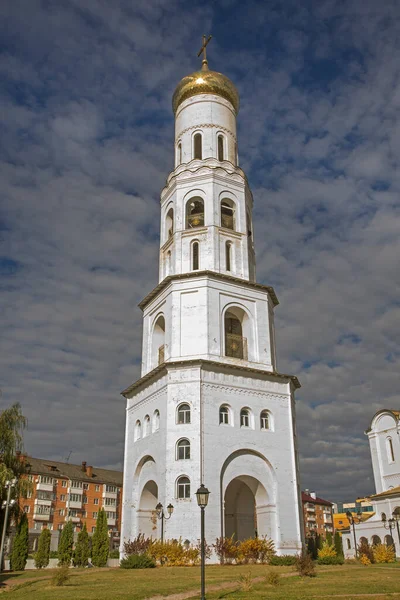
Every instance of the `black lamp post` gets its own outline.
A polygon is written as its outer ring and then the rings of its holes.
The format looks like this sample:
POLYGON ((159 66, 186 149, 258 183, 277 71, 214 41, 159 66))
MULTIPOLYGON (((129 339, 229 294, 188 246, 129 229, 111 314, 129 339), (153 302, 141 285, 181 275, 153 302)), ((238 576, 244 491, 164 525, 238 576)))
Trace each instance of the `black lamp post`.
POLYGON ((165 514, 163 506, 161 503, 158 503, 155 510, 156 510, 157 516, 161 521, 161 541, 163 544, 164 538, 164 521, 170 519, 172 515, 174 510, 174 506, 171 503, 167 506, 168 518, 165 514))
POLYGON ((201 600, 206 600, 205 595, 205 508, 208 503, 208 498, 210 493, 208 489, 202 483, 196 493, 198 506, 201 508, 201 600))
POLYGON ((396 522, 396 526, 398 535, 399 543, 400 545, 400 530, 399 526, 400 516, 400 508, 398 507, 393 511, 392 516, 395 522, 396 522))
POLYGON ((3 559, 5 540, 8 522, 9 508, 15 504, 17 500, 11 499, 11 492, 13 488, 17 485, 17 478, 5 482, 5 487, 7 490, 7 499, 3 501, 1 508, 5 508, 5 514, 2 533, 0 548, 0 572, 2 569, 3 559))
POLYGON ((358 558, 358 554, 356 538, 355 527, 355 523, 359 523, 362 521, 360 513, 356 516, 350 511, 347 511, 346 513, 347 519, 348 517, 349 522, 353 529, 353 533, 355 550, 355 554, 356 558, 358 558))
POLYGON ((394 531, 395 525, 395 521, 397 525, 398 528, 398 525, 396 519, 397 518, 391 518, 387 519, 385 514, 383 512, 382 517, 382 522, 385 529, 389 530, 389 534, 393 542, 392 531, 393 529, 394 531))

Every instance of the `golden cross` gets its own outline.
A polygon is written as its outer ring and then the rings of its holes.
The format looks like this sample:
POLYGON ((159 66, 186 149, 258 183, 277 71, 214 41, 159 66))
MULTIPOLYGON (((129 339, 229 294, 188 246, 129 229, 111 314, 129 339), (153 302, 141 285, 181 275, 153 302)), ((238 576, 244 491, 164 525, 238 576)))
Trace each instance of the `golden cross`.
POLYGON ((206 35, 203 35, 203 44, 197 55, 199 58, 202 53, 203 53, 203 62, 207 63, 206 52, 206 47, 209 42, 212 38, 211 34, 210 36, 209 34, 208 39, 206 35))

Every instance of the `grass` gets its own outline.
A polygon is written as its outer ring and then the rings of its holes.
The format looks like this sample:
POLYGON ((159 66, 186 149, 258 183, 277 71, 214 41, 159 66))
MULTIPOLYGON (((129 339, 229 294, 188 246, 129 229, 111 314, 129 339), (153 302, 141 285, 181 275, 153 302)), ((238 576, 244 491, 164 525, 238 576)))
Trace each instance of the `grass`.
MULTIPOLYGON (((296 575, 284 576, 295 573, 292 567, 269 567, 261 565, 231 566, 211 566, 206 569, 207 586, 232 582, 233 588, 207 592, 207 600, 225 599, 230 600, 267 600, 271 598, 278 600, 306 600, 324 598, 342 600, 365 600, 400 599, 400 564, 394 565, 374 565, 367 567, 352 565, 317 567, 317 578, 301 578, 296 575), (240 583, 240 577, 250 574, 252 578, 263 577, 262 582, 252 584, 250 592, 243 589, 240 583), (265 575, 273 570, 282 575, 278 586, 271 585, 266 582, 265 575)), ((175 593, 199 589, 200 583, 199 568, 180 567, 143 570, 103 569, 71 569, 71 578, 64 587, 56 588, 50 582, 55 570, 29 571, 19 574, 4 574, 0 580, 13 584, 9 593, 10 600, 143 600, 158 595, 166 596, 175 593)), ((6 593, 4 600, 9 597, 6 593)))

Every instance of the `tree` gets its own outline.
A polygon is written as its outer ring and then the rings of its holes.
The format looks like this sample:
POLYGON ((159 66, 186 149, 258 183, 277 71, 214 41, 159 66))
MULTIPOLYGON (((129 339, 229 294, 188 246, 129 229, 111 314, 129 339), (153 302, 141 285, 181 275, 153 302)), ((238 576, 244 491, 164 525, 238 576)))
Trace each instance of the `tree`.
POLYGON ((326 535, 326 540, 329 546, 331 546, 333 543, 333 538, 332 533, 328 532, 326 535))
POLYGON ((48 528, 43 529, 39 538, 38 549, 34 557, 35 565, 37 569, 44 568, 49 564, 50 554, 51 533, 48 528))
POLYGON ((89 538, 86 526, 86 523, 85 523, 82 530, 78 535, 77 543, 75 548, 73 560, 74 565, 80 567, 85 567, 88 565, 88 561, 90 552, 89 545, 89 538))
POLYGON ((344 556, 343 549, 342 539, 340 534, 339 531, 336 531, 334 537, 334 544, 337 555, 342 557, 344 556))
POLYGON ((109 544, 107 520, 106 512, 102 508, 98 514, 95 531, 92 538, 92 562, 94 566, 102 567, 106 566, 109 552, 109 544))
POLYGON ((317 557, 317 548, 315 538, 312 536, 310 536, 307 540, 307 551, 311 556, 313 559, 314 561, 317 557))
POLYGON ((17 532, 15 536, 10 559, 11 565, 11 569, 14 571, 24 570, 28 558, 29 542, 29 537, 28 520, 26 514, 23 512, 17 527, 17 532))
POLYGON ((70 565, 73 553, 73 543, 74 533, 72 521, 68 521, 64 527, 61 533, 58 549, 58 566, 68 566, 70 565))

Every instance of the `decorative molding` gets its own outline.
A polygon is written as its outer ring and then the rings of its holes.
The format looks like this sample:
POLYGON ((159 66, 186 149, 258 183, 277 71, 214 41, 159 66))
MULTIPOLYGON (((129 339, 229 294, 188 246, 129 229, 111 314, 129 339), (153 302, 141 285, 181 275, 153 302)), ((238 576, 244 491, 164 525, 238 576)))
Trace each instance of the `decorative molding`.
POLYGON ((268 392, 262 392, 254 389, 248 388, 244 388, 237 386, 219 384, 203 383, 202 386, 207 389, 224 391, 223 392, 230 395, 251 396, 256 396, 262 398, 266 400, 275 401, 285 400, 290 401, 290 396, 283 394, 274 393, 268 392))
POLYGON ((176 142, 180 141, 181 136, 188 132, 188 131, 195 130, 203 128, 215 128, 215 129, 223 131, 229 134, 234 140, 237 144, 237 137, 228 129, 222 126, 221 126, 214 124, 207 123, 205 124, 201 124, 194 126, 189 127, 181 131, 176 137, 176 142))

